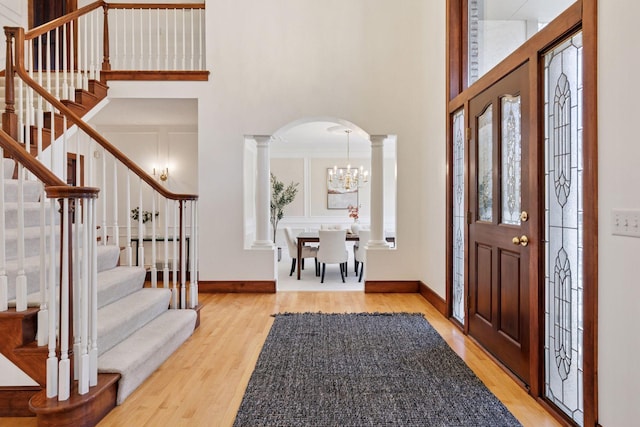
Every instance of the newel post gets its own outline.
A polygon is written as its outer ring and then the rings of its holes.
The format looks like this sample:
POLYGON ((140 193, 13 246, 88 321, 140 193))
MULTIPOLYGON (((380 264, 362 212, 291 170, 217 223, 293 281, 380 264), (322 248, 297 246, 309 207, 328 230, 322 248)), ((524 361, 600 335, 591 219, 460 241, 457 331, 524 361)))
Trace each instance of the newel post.
POLYGON ((104 14, 103 37, 103 54, 102 71, 107 71, 111 70, 110 63, 109 40, 108 15, 108 4, 105 3, 103 6, 104 14))
POLYGON ((6 56, 5 79, 5 111, 2 116, 2 127, 5 132, 9 134, 12 138, 17 139, 18 134, 17 123, 17 116, 15 113, 15 99, 14 76, 14 66, 13 43, 16 33, 16 28, 10 27, 5 27, 6 43, 6 56))

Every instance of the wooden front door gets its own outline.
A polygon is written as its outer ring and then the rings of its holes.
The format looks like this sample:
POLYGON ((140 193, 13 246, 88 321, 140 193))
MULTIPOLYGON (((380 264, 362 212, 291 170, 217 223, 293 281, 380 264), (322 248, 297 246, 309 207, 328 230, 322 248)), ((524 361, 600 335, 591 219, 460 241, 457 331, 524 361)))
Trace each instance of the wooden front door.
POLYGON ((529 199, 538 195, 529 193, 528 176, 536 176, 535 165, 530 165, 528 153, 528 119, 529 114, 528 67, 525 63, 471 100, 469 106, 470 131, 469 206, 469 334, 528 385, 530 380, 529 368, 530 354, 529 265, 530 249, 527 243, 529 236, 529 199))

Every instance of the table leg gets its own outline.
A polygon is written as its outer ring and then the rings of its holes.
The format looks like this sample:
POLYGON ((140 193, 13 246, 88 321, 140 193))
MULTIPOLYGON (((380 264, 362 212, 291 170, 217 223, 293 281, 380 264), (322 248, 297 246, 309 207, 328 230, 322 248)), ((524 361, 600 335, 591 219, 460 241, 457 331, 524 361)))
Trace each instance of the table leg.
POLYGON ((296 259, 297 267, 297 279, 300 280, 301 276, 301 256, 303 241, 302 243, 300 239, 298 239, 297 246, 297 261, 296 259))

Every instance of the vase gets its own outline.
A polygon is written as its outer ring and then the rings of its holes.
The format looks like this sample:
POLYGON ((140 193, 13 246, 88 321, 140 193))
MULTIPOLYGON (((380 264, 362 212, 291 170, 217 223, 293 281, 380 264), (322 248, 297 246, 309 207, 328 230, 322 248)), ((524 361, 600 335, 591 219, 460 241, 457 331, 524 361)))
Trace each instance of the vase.
POLYGON ((356 220, 351 226, 351 231, 352 233, 357 235, 360 229, 360 223, 356 220))

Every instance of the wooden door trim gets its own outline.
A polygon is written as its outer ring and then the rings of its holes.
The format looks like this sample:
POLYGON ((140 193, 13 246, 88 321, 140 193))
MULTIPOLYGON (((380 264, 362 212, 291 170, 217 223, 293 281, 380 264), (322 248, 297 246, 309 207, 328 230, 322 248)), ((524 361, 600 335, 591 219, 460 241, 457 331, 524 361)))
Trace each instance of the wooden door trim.
MULTIPOLYGON (((466 0, 447 0, 447 113, 447 166, 446 253, 447 260, 446 285, 447 313, 450 318, 452 313, 453 263, 452 259, 453 239, 451 228, 453 214, 451 209, 453 177, 453 136, 451 131, 453 113, 464 108, 467 127, 469 127, 469 100, 525 61, 530 61, 530 84, 532 104, 531 115, 538 116, 541 112, 534 95, 540 95, 540 53, 561 39, 582 28, 583 36, 583 70, 584 74, 583 91, 584 106, 583 129, 583 152, 584 156, 583 189, 590 196, 583 199, 583 222, 586 231, 583 236, 584 292, 584 326, 583 389, 584 425, 589 426, 597 425, 598 415, 597 369, 598 271, 598 220, 597 103, 597 0, 578 0, 556 19, 470 87, 467 87, 466 36, 466 0)), ((530 268, 531 317, 532 327, 531 366, 537 372, 531 378, 531 395, 542 400, 544 379, 543 363, 544 335, 539 331, 544 331, 543 301, 544 289, 539 282, 544 275, 537 265, 530 268)), ((536 149, 535 155, 539 164, 543 161, 538 144, 534 143, 543 133, 540 124, 530 121, 531 150, 536 149)), ((529 225, 537 229, 538 235, 542 230, 542 220, 529 225)), ((468 325, 451 320, 468 334, 468 325)), ((557 416, 564 419, 564 415, 545 404, 557 416)), ((465 140, 465 158, 468 152, 468 144, 465 140)), ((467 193, 464 206, 469 206, 467 193)), ((465 182, 468 183, 468 175, 465 169, 465 182)), ((469 241, 465 235, 465 249, 469 241)), ((538 213, 541 207, 537 200, 538 213)), ((468 286, 467 276, 464 284, 468 286)))

